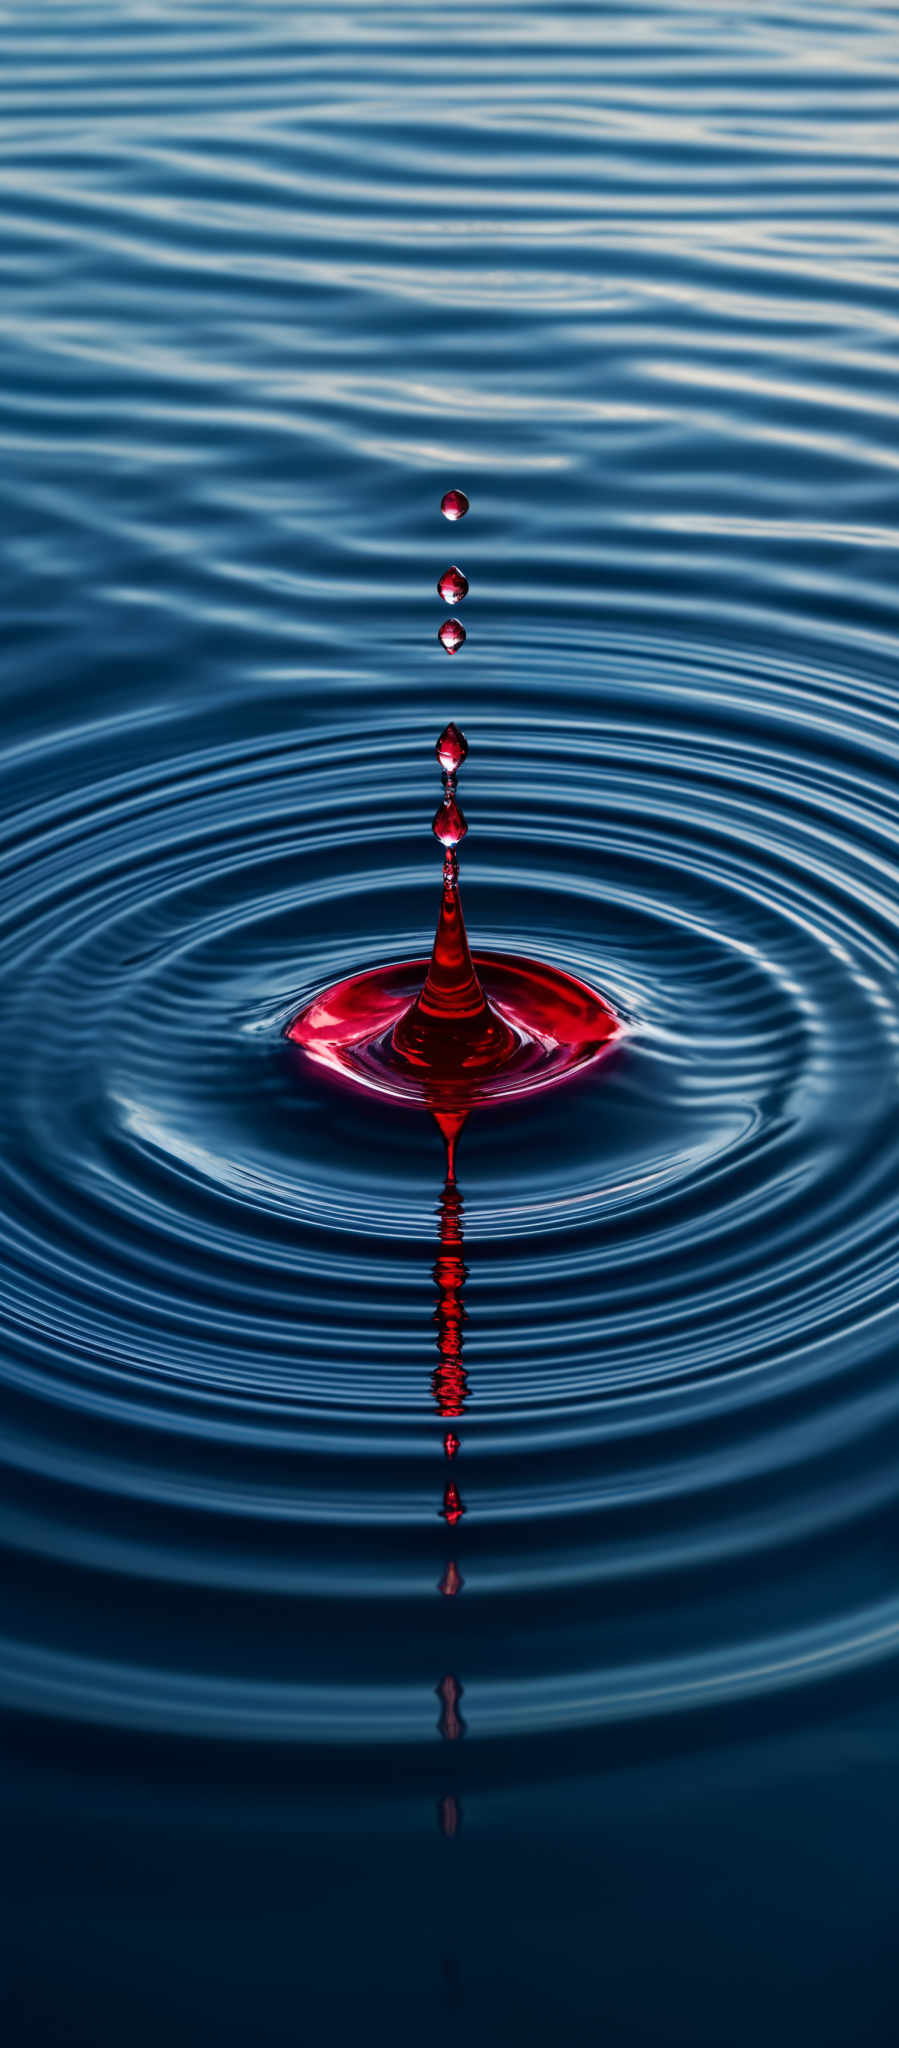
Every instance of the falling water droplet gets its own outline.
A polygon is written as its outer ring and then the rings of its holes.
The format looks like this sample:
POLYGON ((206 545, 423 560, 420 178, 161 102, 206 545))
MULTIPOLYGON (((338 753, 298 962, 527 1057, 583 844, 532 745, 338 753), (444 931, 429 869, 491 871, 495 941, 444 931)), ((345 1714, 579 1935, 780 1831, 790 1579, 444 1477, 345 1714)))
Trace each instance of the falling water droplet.
POLYGON ((465 493, 456 489, 450 489, 444 495, 441 502, 441 511, 448 520, 455 521, 463 517, 469 510, 470 502, 465 493))
POLYGON ((468 743, 462 731, 451 721, 440 735, 435 747, 435 751, 439 766, 448 775, 455 777, 466 758, 468 751, 468 743))
POLYGON ((446 1433, 444 1440, 444 1447, 445 1455, 449 1458, 454 1458, 459 1449, 460 1445, 460 1441, 457 1435, 451 1430, 446 1433))
POLYGON ((440 577, 437 584, 438 593, 445 603, 454 605, 462 601, 468 593, 470 587, 468 580, 457 566, 451 565, 440 577))
POLYGON ((468 829, 466 820, 460 806, 452 795, 448 795, 435 813, 432 828, 435 836, 443 847, 449 849, 455 848, 462 840, 468 829))
POLYGON ((438 637, 446 652, 451 655, 455 654, 465 641, 467 636, 465 628, 460 621, 452 617, 447 617, 442 623, 438 630, 438 637))

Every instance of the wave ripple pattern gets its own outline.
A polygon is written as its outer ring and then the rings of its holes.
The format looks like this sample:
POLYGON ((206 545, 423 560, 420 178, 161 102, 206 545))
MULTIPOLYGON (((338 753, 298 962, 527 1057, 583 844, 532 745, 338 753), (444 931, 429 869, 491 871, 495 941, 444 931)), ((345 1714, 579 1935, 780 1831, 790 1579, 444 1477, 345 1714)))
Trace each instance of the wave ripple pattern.
POLYGON ((282 1743, 434 1743, 437 1686, 453 1657, 470 1744, 637 1723, 664 1733, 691 1713, 870 1682, 899 1652, 894 1532, 899 1507, 896 724, 899 27, 894 9, 796 0, 761 17, 678 1, 622 11, 196 4, 123 10, 75 4, 3 10, 0 437, 5 609, 0 816, 0 1705, 73 1724, 282 1743), (597 1075, 534 1105, 472 1119, 461 1143, 468 1396, 456 1470, 465 1522, 441 1520, 441 1426, 431 1391, 441 1147, 429 1120, 331 1090, 283 1044, 283 1024, 309 992, 366 965, 428 950, 437 905, 432 740, 450 715, 468 730, 464 891, 474 944, 546 957, 606 992, 627 1020, 627 1041, 597 1075), (465 488, 466 646, 450 666, 436 639, 444 488, 465 488), (451 1558, 465 1585, 451 1604, 438 1593, 451 1558))

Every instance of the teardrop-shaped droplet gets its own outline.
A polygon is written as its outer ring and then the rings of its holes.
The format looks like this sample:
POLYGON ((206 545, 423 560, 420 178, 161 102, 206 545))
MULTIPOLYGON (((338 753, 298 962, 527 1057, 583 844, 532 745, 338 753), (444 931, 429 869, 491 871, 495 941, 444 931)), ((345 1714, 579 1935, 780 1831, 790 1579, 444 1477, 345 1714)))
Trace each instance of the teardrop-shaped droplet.
POLYGON ((448 654, 455 654, 466 640, 466 630, 459 620, 448 616, 442 623, 438 630, 438 638, 448 654))
POLYGON ((448 520, 455 521, 463 517, 469 510, 470 502, 465 493, 457 489, 450 489, 444 495, 441 502, 441 511, 448 520))
POLYGON ((454 605, 462 601, 469 591, 469 582, 460 569, 453 564, 440 577, 437 584, 438 593, 445 603, 454 605))
POLYGON ((453 848, 460 843, 467 832, 467 823, 463 813, 454 796, 448 795, 435 813, 432 829, 440 844, 447 849, 453 848))
POLYGON ((441 734, 436 744, 435 751, 439 765, 444 772, 451 775, 458 773, 468 753, 468 744, 464 734, 452 720, 441 734))

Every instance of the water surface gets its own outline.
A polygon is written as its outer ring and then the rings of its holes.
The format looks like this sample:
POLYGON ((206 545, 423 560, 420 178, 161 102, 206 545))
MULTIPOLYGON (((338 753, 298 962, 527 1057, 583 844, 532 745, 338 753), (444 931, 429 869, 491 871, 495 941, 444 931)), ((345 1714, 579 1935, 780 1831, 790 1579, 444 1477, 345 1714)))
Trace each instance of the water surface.
POLYGON ((277 2041, 365 2032, 666 2043, 893 2039, 899 1524, 896 721, 899 16, 892 6, 506 8, 72 5, 0 18, 0 432, 5 612, 0 810, 0 1218, 0 1655, 12 2039, 277 2041), (622 1048, 571 1089, 472 1118, 460 1146, 468 1383, 455 1472, 466 1515, 446 1525, 434 1318, 442 1149, 431 1121, 330 1086, 281 1037, 300 1001, 331 978, 428 948, 438 901, 433 740, 450 715, 466 726, 464 892, 471 939, 488 950, 534 952, 604 990, 628 1023, 622 1048), (470 578, 466 646, 450 662, 437 641, 436 575, 454 559, 470 578), (439 518, 447 484, 472 498, 463 526, 439 518))

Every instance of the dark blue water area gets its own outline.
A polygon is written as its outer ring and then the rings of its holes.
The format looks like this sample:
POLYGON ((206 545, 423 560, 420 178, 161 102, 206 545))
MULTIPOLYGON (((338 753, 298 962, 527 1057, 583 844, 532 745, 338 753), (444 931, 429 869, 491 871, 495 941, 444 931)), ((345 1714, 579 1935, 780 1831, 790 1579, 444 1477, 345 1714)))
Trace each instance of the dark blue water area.
POLYGON ((0 9, 0 467, 4 625, 0 657, 0 1789, 4 1866, 0 2003, 10 2043, 395 2041, 886 2044, 896 2040, 899 1655, 897 552, 899 545, 899 9, 869 6, 427 7, 43 2, 0 9), (443 1146, 431 1118, 329 1079, 282 1035, 303 999, 356 970, 427 953, 439 898, 434 739, 449 716, 468 733, 462 887, 474 947, 546 959, 606 994, 626 1024, 615 1052, 566 1087, 471 1116, 458 1153, 465 1383, 447 1405, 443 1146), (470 580, 461 653, 439 646, 436 577, 456 561, 470 580), (461 1518, 442 1515, 451 1417, 461 1518), (461 525, 439 516, 448 485, 472 499, 461 525))

